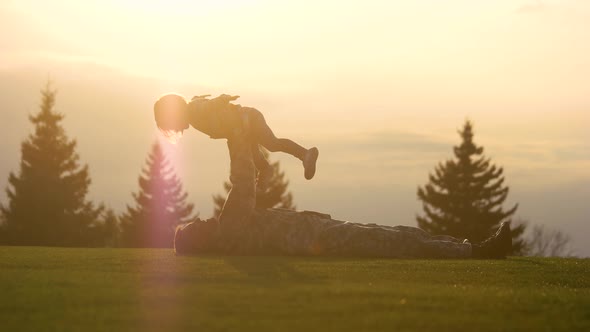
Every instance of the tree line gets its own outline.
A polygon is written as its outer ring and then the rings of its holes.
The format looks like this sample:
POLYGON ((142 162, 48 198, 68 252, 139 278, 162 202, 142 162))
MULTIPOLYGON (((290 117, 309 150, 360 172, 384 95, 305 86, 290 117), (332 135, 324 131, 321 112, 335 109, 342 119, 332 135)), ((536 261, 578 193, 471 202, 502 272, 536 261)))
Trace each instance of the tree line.
MULTIPOLYGON (((56 91, 49 83, 41 92, 41 103, 39 113, 28 116, 35 129, 21 144, 21 159, 18 173, 10 172, 6 191, 9 203, 0 205, 0 245, 160 247, 172 247, 175 226, 192 221, 197 215, 192 204, 187 202, 188 196, 158 141, 154 142, 138 180, 139 190, 132 193, 133 205, 127 205, 126 211, 119 215, 103 204, 96 204, 86 199, 91 182, 87 165, 81 165, 76 149, 76 141, 67 137, 61 122, 65 116, 55 110, 56 91)), ((468 120, 460 132, 461 144, 453 148, 454 158, 438 164, 428 178, 428 183, 417 188, 417 197, 422 202, 423 214, 416 217, 418 226, 432 234, 446 234, 476 242, 482 241, 495 231, 503 221, 510 221, 518 208, 517 204, 507 209, 503 207, 509 192, 503 173, 503 168, 495 165, 483 153, 484 149, 474 143, 473 125, 468 120)), ((569 247, 570 238, 562 232, 547 230, 538 226, 534 226, 531 239, 526 240, 523 236, 527 223, 513 223, 512 231, 514 254, 549 255, 562 255, 571 254, 569 247)), ((278 162, 273 162, 274 174, 267 191, 257 194, 257 208, 279 208, 295 209, 293 196, 288 190, 288 181, 278 162)), ((225 202, 225 195, 213 195, 214 217, 218 216, 225 202)), ((226 181, 223 185, 226 194, 232 187, 226 181)))
MULTIPOLYGON (((21 144, 21 158, 18 172, 9 174, 7 192, 8 204, 0 204, 0 245, 11 245, 115 247, 172 247, 175 226, 192 221, 197 215, 192 204, 187 202, 188 196, 159 143, 155 141, 138 178, 139 189, 132 194, 133 203, 126 206, 126 211, 118 215, 103 204, 96 204, 86 199, 91 182, 88 165, 81 165, 76 149, 76 141, 67 137, 61 122, 65 116, 55 110, 56 92, 49 82, 41 92, 40 112, 28 117, 35 129, 21 144)), ((274 172, 266 192, 258 195, 258 207, 278 207, 294 209, 292 194, 287 191, 288 183, 277 161, 272 164, 274 172)), ((219 214, 225 201, 224 196, 216 195, 212 198, 215 205, 215 217, 219 214)), ((229 191, 229 183, 224 183, 225 190, 229 191)))

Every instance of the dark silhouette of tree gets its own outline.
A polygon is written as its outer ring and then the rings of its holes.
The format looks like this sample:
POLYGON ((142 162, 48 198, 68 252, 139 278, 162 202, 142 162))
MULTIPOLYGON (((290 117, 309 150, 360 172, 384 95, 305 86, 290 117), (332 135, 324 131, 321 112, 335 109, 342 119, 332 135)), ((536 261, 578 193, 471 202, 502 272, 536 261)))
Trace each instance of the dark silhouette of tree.
POLYGON ((552 257, 570 257, 574 254, 571 248, 571 236, 570 236, 562 231, 555 229, 549 229, 542 225, 534 225, 530 233, 527 237, 524 253, 527 256, 552 257))
MULTIPOLYGON (((269 208, 281 208, 294 210, 296 208, 293 202, 293 195, 288 190, 289 181, 285 179, 285 173, 280 170, 280 163, 277 161, 271 164, 273 171, 273 175, 269 183, 267 191, 261 193, 257 193, 256 200, 256 208, 262 209, 269 208)), ((214 209, 214 217, 218 218, 225 203, 227 194, 231 189, 231 184, 226 181, 223 185, 226 195, 213 195, 214 209)), ((261 148, 265 158, 268 158, 269 154, 266 150, 261 148)))
POLYGON ((127 211, 121 217, 121 245, 131 247, 172 247, 175 227, 180 224, 189 222, 194 208, 194 204, 186 203, 187 193, 183 191, 181 183, 167 159, 159 143, 155 142, 152 146, 152 150, 146 161, 146 165, 138 179, 140 191, 132 194, 135 202, 135 207, 127 206, 127 211))
POLYGON ((101 237, 103 240, 102 246, 111 247, 115 247, 119 246, 119 239, 120 233, 119 220, 116 214, 112 209, 107 209, 103 215, 100 231, 102 235, 101 237))
MULTIPOLYGON (((455 159, 438 164, 433 174, 429 174, 429 182, 423 187, 418 188, 418 197, 423 203, 424 216, 417 216, 418 226, 423 229, 433 234, 444 234, 462 238, 466 238, 475 243, 483 240, 490 236, 499 226, 502 221, 508 221, 517 209, 518 204, 508 210, 504 210, 502 206, 508 196, 509 188, 504 185, 503 168, 493 165, 490 159, 483 156, 483 147, 478 147, 473 141, 473 128, 470 121, 466 121, 463 130, 459 131, 462 141, 461 145, 454 148, 455 159)), ((524 243, 520 238, 525 228, 525 224, 513 225, 512 233, 514 253, 519 253, 524 243)))
POLYGON ((18 174, 10 173, 7 187, 8 205, 0 207, 4 226, 5 243, 16 245, 79 246, 93 245, 100 241, 100 234, 97 230, 100 222, 99 217, 104 209, 103 205, 96 207, 92 202, 85 200, 91 182, 87 165, 80 166, 79 157, 76 151, 76 141, 68 138, 60 122, 64 119, 64 115, 54 110, 56 92, 49 83, 41 92, 42 98, 39 112, 35 115, 30 115, 29 118, 36 130, 21 144, 21 160, 18 174))

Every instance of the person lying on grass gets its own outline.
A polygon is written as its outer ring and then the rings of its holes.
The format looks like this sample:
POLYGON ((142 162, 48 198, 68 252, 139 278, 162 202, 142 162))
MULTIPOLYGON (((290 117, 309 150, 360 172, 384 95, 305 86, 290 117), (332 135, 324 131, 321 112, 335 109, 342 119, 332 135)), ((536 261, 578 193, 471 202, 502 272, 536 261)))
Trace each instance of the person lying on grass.
POLYGON ((210 100, 209 95, 195 96, 188 103, 183 96, 176 94, 166 94, 159 98, 154 105, 154 113, 157 126, 166 137, 175 144, 181 136, 184 130, 188 129, 189 125, 201 132, 208 135, 213 139, 241 137, 249 142, 257 172, 257 191, 265 192, 274 171, 258 146, 261 146, 272 152, 280 151, 291 155, 301 160, 304 167, 304 177, 309 180, 314 177, 316 170, 316 162, 320 151, 315 147, 307 149, 289 139, 283 138, 277 138, 266 122, 262 113, 254 108, 237 105, 230 103, 240 97, 223 94, 210 100))
POLYGON ((255 158, 256 149, 252 149, 253 139, 247 132, 238 132, 228 138, 228 146, 230 154, 230 181, 232 186, 220 215, 219 219, 197 220, 177 228, 174 241, 175 251, 177 255, 207 253, 249 255, 253 254, 274 255, 327 255, 407 258, 504 258, 512 250, 512 243, 509 223, 503 223, 495 234, 482 243, 472 244, 467 240, 459 239, 443 235, 433 236, 420 229, 406 226, 386 226, 374 224, 361 224, 335 220, 326 214, 307 211, 300 212, 281 209, 255 210, 256 197, 255 158))
POLYGON ((238 231, 230 232, 222 231, 220 220, 213 218, 206 220, 197 220, 177 227, 174 242, 175 254, 180 255, 209 254, 240 255, 273 255, 334 256, 388 258, 406 258, 429 259, 433 258, 466 259, 470 258, 485 259, 504 259, 512 250, 512 242, 509 222, 502 223, 497 232, 481 243, 475 243, 443 235, 433 236, 418 228, 406 226, 390 226, 354 223, 332 219, 329 215, 311 211, 300 212, 281 209, 254 210, 247 222, 238 231))

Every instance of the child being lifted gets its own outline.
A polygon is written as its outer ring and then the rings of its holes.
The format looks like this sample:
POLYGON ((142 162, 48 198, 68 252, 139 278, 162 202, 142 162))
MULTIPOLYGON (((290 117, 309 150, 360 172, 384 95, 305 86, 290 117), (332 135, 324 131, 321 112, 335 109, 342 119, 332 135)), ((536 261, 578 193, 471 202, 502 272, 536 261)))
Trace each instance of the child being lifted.
POLYGON ((306 149, 293 141, 285 138, 277 138, 267 124, 262 113, 254 108, 237 105, 230 103, 240 97, 223 94, 213 99, 208 99, 209 95, 193 97, 188 103, 183 96, 176 94, 168 94, 159 98, 154 105, 155 119, 158 127, 167 138, 174 143, 182 136, 182 132, 190 126, 214 139, 246 139, 250 140, 254 163, 258 171, 257 182, 257 192, 265 191, 273 174, 272 168, 258 147, 262 146, 272 152, 280 151, 291 155, 301 160, 303 164, 305 178, 309 180, 314 177, 316 169, 316 163, 319 153, 318 149, 314 147, 306 149))

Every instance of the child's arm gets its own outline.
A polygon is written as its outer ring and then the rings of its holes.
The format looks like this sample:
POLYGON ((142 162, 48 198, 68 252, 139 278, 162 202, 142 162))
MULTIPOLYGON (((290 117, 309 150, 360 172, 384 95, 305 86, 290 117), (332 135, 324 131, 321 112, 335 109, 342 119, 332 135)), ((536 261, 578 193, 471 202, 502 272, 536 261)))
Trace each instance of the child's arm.
POLYGON ((222 107, 239 98, 241 96, 235 96, 224 94, 222 94, 217 97, 212 99, 208 99, 209 95, 204 95, 196 96, 192 97, 191 101, 204 102, 208 103, 212 106, 211 109, 216 110, 216 108, 222 107))
POLYGON ((223 103, 228 103, 231 101, 233 101, 239 98, 241 96, 233 96, 225 94, 221 94, 221 95, 217 97, 212 99, 211 101, 217 101, 223 103))

